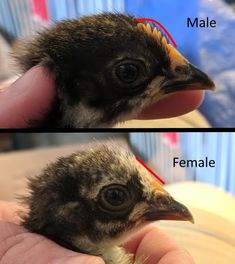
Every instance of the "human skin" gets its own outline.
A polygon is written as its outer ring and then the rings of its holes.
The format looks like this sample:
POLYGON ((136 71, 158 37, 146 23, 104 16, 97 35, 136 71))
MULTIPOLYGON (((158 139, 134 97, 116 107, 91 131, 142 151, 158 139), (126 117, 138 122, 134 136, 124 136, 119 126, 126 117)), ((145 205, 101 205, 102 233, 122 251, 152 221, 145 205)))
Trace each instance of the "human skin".
MULTIPOLYGON (((16 212, 23 209, 16 203, 0 201, 0 264, 32 264, 30 263, 39 264, 105 264, 101 258, 71 251, 60 246, 43 236, 31 233, 19 225, 20 219, 16 212)), ((124 246, 126 250, 134 254, 135 259, 145 256, 149 256, 146 260, 145 264, 194 264, 192 257, 175 241, 165 233, 153 226, 148 226, 130 239, 124 246), (162 243, 157 243, 158 240, 162 243)))
MULTIPOLYGON (((45 112, 49 110, 52 103, 56 95, 55 83, 52 75, 49 74, 46 69, 40 66, 38 66, 31 69, 15 82, 12 84, 7 84, 0 86, 0 128, 27 128, 29 124, 28 120, 40 120, 45 112)), ((185 114, 199 107, 204 98, 204 91, 187 91, 185 92, 178 92, 164 97, 164 98, 148 107, 139 115, 138 119, 156 119, 174 117, 185 114)))

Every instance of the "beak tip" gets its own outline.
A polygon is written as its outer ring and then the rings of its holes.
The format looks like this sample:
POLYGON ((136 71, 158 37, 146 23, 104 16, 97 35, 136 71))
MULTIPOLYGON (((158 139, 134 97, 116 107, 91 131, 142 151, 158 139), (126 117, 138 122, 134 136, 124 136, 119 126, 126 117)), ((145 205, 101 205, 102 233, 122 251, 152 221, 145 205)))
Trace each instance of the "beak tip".
POLYGON ((195 221, 193 216, 190 212, 191 211, 188 211, 189 213, 188 218, 185 220, 191 222, 193 224, 195 224, 195 221))
POLYGON ((189 210, 188 208, 183 205, 182 204, 183 211, 179 211, 178 220, 177 218, 174 220, 187 221, 188 221, 192 223, 193 225, 195 222, 194 218, 193 216, 189 210))
POLYGON ((193 225, 195 222, 193 216, 187 207, 173 199, 173 198, 165 194, 161 196, 161 199, 157 200, 160 202, 153 205, 151 205, 151 206, 145 215, 146 219, 146 220, 150 221, 165 220, 190 221, 193 225), (160 208, 158 208, 159 206, 160 204, 160 208), (163 203, 161 202, 164 201, 163 203))
POLYGON ((215 90, 216 92, 217 87, 216 89, 216 84, 208 77, 207 83, 206 81, 204 85, 206 87, 205 90, 209 90, 214 92, 215 90))
POLYGON ((162 89, 165 94, 167 94, 179 91, 194 90, 205 90, 216 91, 216 86, 213 80, 205 73, 196 67, 191 64, 189 64, 191 71, 187 79, 177 80, 177 79, 166 82, 165 85, 163 85, 162 89))
POLYGON ((210 87, 210 90, 214 92, 218 89, 217 88, 215 84, 214 85, 210 87))

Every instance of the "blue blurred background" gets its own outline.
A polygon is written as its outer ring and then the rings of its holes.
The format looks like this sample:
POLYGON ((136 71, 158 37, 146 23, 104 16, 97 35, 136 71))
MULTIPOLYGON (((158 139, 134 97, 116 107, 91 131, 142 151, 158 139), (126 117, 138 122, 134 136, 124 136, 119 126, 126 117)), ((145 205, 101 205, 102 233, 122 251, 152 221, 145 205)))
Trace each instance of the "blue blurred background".
POLYGON ((235 195, 235 133, 227 133, 223 132, 217 133, 210 132, 206 133, 193 133, 189 132, 185 133, 176 133, 130 133, 130 139, 131 145, 136 154, 138 155, 161 175, 169 183, 188 180, 198 181, 208 183, 219 187, 235 195), (205 160, 205 156, 210 160, 215 160, 216 165, 214 168, 210 167, 193 167, 183 168, 179 166, 173 167, 173 157, 178 157, 185 160, 205 160))
POLYGON ((207 92, 205 101, 200 109, 202 113, 213 127, 235 127, 235 48, 235 15, 234 0, 192 0, 188 1, 178 0, 0 0, 0 26, 16 37, 30 35, 41 27, 50 25, 51 21, 57 21, 67 18, 74 18, 83 15, 99 13, 105 11, 113 11, 124 12, 136 15, 138 17, 151 17, 161 22, 170 32, 177 43, 180 51, 194 64, 198 66, 211 75, 217 85, 218 91, 215 93, 207 92), (188 17, 210 18, 216 20, 217 24, 216 28, 199 29, 186 27, 186 22, 188 17))
POLYGON ((189 132, 185 133, 130 133, 130 141, 133 148, 142 158, 156 169, 162 177, 164 177, 168 183, 189 180, 198 181, 212 184, 234 194, 235 194, 235 133, 192 133, 189 132), (206 156, 210 160, 215 160, 216 165, 215 168, 205 167, 206 168, 196 167, 181 168, 177 165, 174 169, 172 165, 174 156, 186 160, 204 160, 206 156))

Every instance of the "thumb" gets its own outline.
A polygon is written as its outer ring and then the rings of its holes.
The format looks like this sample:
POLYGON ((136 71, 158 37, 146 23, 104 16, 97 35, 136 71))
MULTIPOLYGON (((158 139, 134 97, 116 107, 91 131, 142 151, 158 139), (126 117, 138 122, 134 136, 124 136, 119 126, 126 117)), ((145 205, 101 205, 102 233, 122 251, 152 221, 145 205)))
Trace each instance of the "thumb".
POLYGON ((68 257, 60 258, 56 259, 49 264, 104 264, 104 262, 100 259, 98 257, 90 256, 85 256, 79 255, 81 256, 73 257, 72 256, 68 257))
POLYGON ((60 257, 49 263, 52 264, 104 264, 103 260, 102 260, 98 257, 92 256, 88 256, 80 254, 76 254, 79 256, 76 256, 60 257))
POLYGON ((54 82, 53 77, 49 74, 45 68, 38 66, 31 69, 10 86, 8 87, 4 87, 0 89, 0 128, 25 128, 29 126, 29 120, 40 120, 44 113, 48 111, 56 95, 56 91, 54 82))
POLYGON ((64 248, 58 245, 52 241, 40 235, 31 233, 26 230, 22 227, 12 223, 0 221, 0 264, 32 264, 30 263, 38 264, 100 264, 104 264, 104 262, 101 258, 84 254, 78 253, 64 248))

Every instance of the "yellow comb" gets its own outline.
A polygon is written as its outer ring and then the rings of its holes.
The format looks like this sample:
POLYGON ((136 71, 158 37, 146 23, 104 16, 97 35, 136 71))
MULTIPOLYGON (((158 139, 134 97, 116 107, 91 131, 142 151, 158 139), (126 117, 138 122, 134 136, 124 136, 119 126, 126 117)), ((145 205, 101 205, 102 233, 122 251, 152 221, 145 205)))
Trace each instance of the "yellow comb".
POLYGON ((162 192, 167 193, 167 191, 159 184, 155 181, 154 180, 150 180, 150 182, 157 190, 162 192))
POLYGON ((175 58, 182 59, 187 61, 185 57, 175 48, 169 43, 168 42, 165 36, 163 36, 160 30, 156 27, 152 28, 149 24, 138 23, 137 26, 139 29, 145 32, 150 36, 152 37, 168 51, 170 57, 174 59, 175 58))

